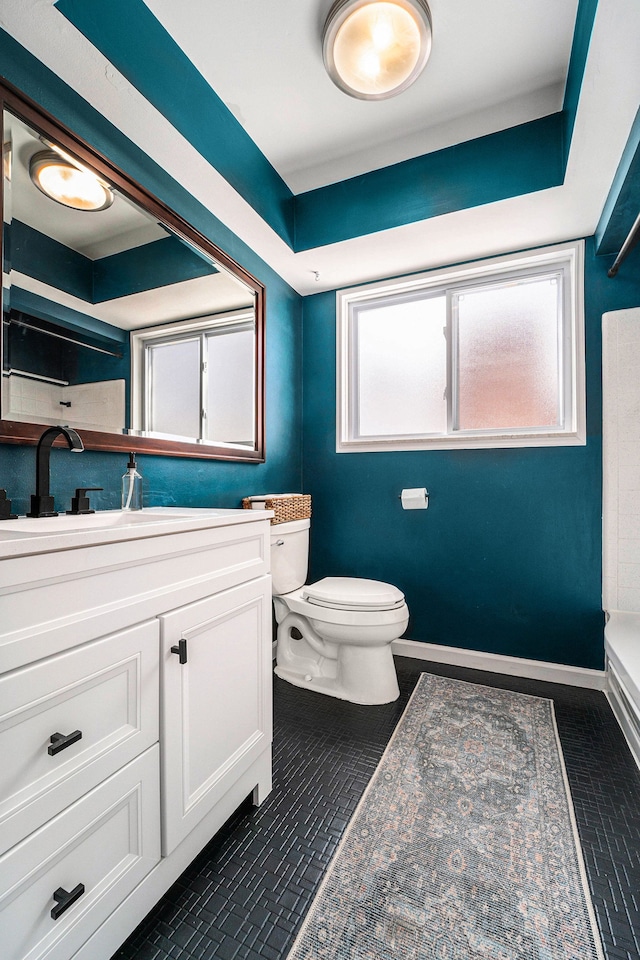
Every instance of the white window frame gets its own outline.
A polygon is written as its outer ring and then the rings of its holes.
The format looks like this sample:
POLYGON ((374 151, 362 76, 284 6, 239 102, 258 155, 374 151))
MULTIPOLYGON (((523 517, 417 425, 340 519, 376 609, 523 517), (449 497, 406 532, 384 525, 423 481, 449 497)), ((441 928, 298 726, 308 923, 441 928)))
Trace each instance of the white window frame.
MULTIPOLYGON (((131 405, 132 434, 183 441, 185 438, 149 430, 149 408, 150 386, 147 373, 147 346, 155 344, 183 341, 195 337, 214 336, 236 328, 252 325, 255 332, 255 315, 253 311, 240 310, 133 330, 130 334, 131 356, 131 376, 132 380, 131 405)), ((215 439, 203 439, 205 428, 204 420, 206 416, 203 399, 207 391, 207 364, 205 361, 200 373, 200 437, 187 439, 196 443, 246 451, 248 445, 225 442, 215 439)), ((255 390, 256 373, 254 356, 253 377, 255 390)))
MULTIPOLYGON (((430 450, 585 445, 586 437, 584 303, 584 241, 580 240, 428 272, 403 278, 381 281, 337 291, 336 298, 337 331, 336 372, 337 399, 336 448, 338 453, 411 450, 430 450), (522 428, 507 430, 479 430, 414 437, 391 436, 361 438, 355 435, 357 419, 355 391, 357 372, 353 330, 354 307, 410 292, 441 291, 494 280, 499 282, 510 277, 524 277, 561 268, 565 271, 563 316, 561 389, 564 412, 564 426, 553 430, 522 428)), ((447 375, 447 393, 452 396, 454 384, 450 366, 447 375)), ((449 396, 449 425, 453 398, 449 396)))

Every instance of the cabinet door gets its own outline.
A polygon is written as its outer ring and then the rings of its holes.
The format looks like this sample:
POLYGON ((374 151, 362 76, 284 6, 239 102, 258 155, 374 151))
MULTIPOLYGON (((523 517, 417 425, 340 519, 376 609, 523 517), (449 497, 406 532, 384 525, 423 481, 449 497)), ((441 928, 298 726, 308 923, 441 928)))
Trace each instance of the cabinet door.
POLYGON ((163 855, 169 854, 193 828, 215 805, 238 777, 242 775, 265 749, 269 749, 272 735, 271 650, 271 581, 266 576, 161 616, 161 663, 162 681, 161 704, 162 834, 163 855))

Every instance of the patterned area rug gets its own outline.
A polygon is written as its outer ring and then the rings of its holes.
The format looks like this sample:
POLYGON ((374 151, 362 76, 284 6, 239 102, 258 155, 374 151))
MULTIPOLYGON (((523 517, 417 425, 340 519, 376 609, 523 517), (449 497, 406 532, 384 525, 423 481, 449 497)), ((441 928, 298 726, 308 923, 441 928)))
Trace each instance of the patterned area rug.
POLYGON ((588 891, 551 700, 424 674, 357 809, 295 943, 288 960, 424 960, 602 960, 603 956, 588 891))

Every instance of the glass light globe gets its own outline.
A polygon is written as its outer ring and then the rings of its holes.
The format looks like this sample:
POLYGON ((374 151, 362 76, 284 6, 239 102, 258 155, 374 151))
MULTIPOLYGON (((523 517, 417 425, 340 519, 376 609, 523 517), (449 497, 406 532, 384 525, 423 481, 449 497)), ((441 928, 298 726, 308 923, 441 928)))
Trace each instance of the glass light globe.
POLYGON ((424 67, 429 56, 431 44, 431 20, 426 0, 339 0, 330 11, 325 28, 323 49, 325 64, 330 76, 339 87, 352 96, 362 99, 384 99, 397 94, 412 84, 424 67))
POLYGON ((89 170, 77 167, 61 158, 55 151, 45 151, 33 156, 30 165, 30 175, 35 185, 46 195, 57 202, 74 209, 89 211, 105 210, 113 201, 113 192, 89 170))

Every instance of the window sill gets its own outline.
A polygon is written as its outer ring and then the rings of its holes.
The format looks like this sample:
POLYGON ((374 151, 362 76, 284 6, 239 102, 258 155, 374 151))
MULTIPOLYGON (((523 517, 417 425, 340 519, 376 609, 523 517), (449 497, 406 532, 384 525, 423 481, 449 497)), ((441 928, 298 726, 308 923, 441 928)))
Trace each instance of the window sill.
POLYGON ((395 438, 387 440, 360 440, 338 441, 336 448, 336 453, 354 453, 385 452, 469 449, 501 449, 534 447, 581 446, 586 445, 586 435, 582 432, 568 433, 486 436, 435 437, 427 439, 409 439, 405 441, 395 438))

